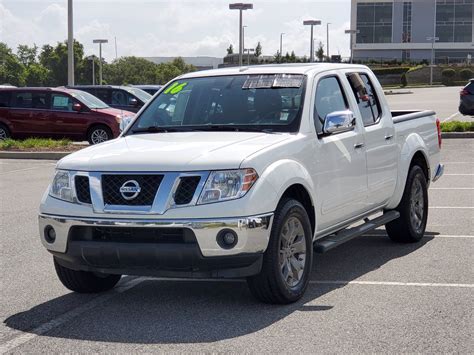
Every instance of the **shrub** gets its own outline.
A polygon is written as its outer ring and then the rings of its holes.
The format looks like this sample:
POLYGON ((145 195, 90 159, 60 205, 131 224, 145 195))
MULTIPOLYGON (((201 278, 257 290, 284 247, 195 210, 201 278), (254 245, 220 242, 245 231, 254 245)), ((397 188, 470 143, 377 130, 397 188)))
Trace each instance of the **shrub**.
POLYGON ((453 69, 444 69, 442 72, 442 83, 445 85, 452 85, 454 80, 455 74, 456 76, 456 71, 453 69))
POLYGON ((473 132, 474 130, 474 122, 473 122, 451 121, 449 122, 442 122, 441 125, 441 130, 444 132, 473 132))
POLYGON ((390 67, 386 68, 374 68, 373 71, 375 75, 379 75, 396 74, 403 74, 407 72, 410 68, 411 67, 390 67))
POLYGON ((465 80, 469 80, 469 79, 473 78, 473 72, 472 70, 468 68, 464 68, 459 72, 459 76, 463 79, 465 80))

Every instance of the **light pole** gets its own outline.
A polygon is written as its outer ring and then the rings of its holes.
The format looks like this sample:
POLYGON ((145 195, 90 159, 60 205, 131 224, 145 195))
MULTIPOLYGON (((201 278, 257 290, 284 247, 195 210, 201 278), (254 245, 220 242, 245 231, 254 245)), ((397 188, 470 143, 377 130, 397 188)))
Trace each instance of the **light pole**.
POLYGON ((74 83, 74 61, 73 38, 73 2, 72 0, 68 0, 68 85, 73 87, 74 83))
POLYGON ((350 62, 352 65, 353 61, 353 35, 355 34, 359 34, 360 32, 359 30, 355 30, 349 29, 351 30, 345 30, 346 35, 347 34, 350 34, 350 49, 351 57, 350 62))
POLYGON ((92 61, 92 85, 96 86, 95 85, 95 57, 96 56, 92 55, 88 57, 88 60, 92 61))
POLYGON ((229 9, 232 10, 239 10, 239 66, 242 66, 243 58, 243 48, 244 50, 243 43, 243 29, 242 25, 243 19, 243 12, 244 10, 253 9, 253 4, 247 3, 232 3, 234 4, 229 4, 229 9))
POLYGON ((329 63, 330 59, 329 44, 329 25, 332 24, 328 22, 327 25, 327 49, 326 49, 328 61, 329 63))
POLYGON ((313 27, 316 25, 321 25, 321 21, 319 20, 305 20, 304 22, 303 20, 303 25, 307 25, 311 26, 311 30, 310 49, 310 62, 314 62, 314 32, 313 27))
POLYGON ((249 27, 247 25, 243 25, 245 26, 242 26, 242 46, 244 49, 244 53, 245 51, 245 28, 249 27))
POLYGON ((250 53, 254 53, 255 51, 255 49, 251 48, 247 48, 249 49, 244 49, 244 51, 247 51, 248 55, 248 66, 250 66, 250 53))
POLYGON ((280 64, 281 62, 282 55, 282 51, 283 45, 282 47, 283 39, 283 35, 286 33, 281 33, 280 36, 280 64))
POLYGON ((102 71, 102 44, 104 43, 108 43, 108 40, 106 39, 95 39, 94 38, 93 43, 98 43, 99 45, 99 85, 102 85, 102 78, 103 80, 102 71))
POLYGON ((430 75, 430 85, 433 85, 433 77, 434 59, 434 46, 435 42, 439 40, 439 37, 432 36, 434 37, 428 37, 426 38, 427 40, 432 42, 431 52, 431 56, 430 75))

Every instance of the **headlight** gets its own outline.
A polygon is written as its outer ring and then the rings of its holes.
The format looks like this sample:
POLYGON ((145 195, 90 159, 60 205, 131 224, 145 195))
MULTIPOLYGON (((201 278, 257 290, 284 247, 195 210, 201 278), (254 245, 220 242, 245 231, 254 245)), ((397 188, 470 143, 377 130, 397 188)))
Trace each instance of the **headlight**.
POLYGON ((56 172, 51 185, 49 194, 53 197, 70 202, 74 202, 74 195, 71 182, 71 177, 68 171, 60 170, 56 170, 56 172))
POLYGON ((212 172, 209 176, 199 199, 198 204, 202 204, 225 201, 239 198, 245 195, 247 192, 253 185, 258 178, 257 172, 253 169, 238 169, 240 170, 216 171, 212 172))
POLYGON ((120 116, 120 115, 116 117, 119 118, 120 118, 119 127, 120 131, 123 132, 128 126, 131 122, 133 120, 134 116, 120 116))

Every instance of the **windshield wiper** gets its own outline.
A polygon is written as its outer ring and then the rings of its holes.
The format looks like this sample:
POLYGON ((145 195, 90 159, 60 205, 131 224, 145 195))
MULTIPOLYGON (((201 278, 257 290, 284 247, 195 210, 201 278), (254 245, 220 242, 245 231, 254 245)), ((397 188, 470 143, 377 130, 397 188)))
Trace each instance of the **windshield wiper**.
POLYGON ((274 133, 272 129, 246 126, 223 125, 219 125, 211 124, 209 125, 200 126, 195 130, 208 131, 220 131, 251 132, 274 133))
POLYGON ((175 129, 167 128, 156 126, 148 126, 148 127, 133 129, 132 132, 135 133, 165 133, 178 131, 175 129))

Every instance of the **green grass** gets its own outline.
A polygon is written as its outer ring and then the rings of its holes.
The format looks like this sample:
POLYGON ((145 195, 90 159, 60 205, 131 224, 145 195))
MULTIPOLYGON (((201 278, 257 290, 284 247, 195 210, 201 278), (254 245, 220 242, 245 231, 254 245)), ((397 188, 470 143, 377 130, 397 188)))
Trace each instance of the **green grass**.
POLYGON ((0 150, 36 150, 45 149, 49 150, 68 147, 71 143, 71 141, 67 139, 62 139, 56 140, 48 138, 27 138, 29 139, 22 140, 10 139, 0 140, 0 150))
POLYGON ((449 121, 451 122, 442 122, 441 124, 441 128, 442 132, 474 132, 474 122, 449 121))

